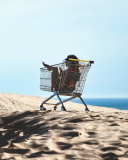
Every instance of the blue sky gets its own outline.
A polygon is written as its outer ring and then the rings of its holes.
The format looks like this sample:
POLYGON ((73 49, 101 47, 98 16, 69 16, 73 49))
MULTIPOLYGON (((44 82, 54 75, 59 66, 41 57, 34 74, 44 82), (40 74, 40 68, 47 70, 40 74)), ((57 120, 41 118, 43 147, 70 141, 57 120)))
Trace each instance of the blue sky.
POLYGON ((1 0, 0 3, 0 71, 1 75, 0 80, 0 92, 9 93, 15 93, 38 96, 46 96, 51 93, 44 92, 39 90, 40 80, 40 69, 42 66, 42 61, 49 64, 61 63, 69 54, 75 54, 79 59, 88 60, 94 60, 95 64, 91 68, 88 75, 83 94, 84 97, 128 97, 128 42, 128 0, 51 0, 21 0, 23 1, 15 0, 1 0))

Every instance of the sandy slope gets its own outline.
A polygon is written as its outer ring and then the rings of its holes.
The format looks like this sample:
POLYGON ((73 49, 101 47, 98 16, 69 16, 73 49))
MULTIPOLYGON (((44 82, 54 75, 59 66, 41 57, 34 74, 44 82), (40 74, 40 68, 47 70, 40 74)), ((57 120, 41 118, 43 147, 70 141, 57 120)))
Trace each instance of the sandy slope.
MULTIPOLYGON (((14 94, 0 93, 0 114, 12 111, 19 111, 31 109, 31 110, 36 109, 38 110, 40 105, 46 98, 39 97, 35 96, 31 96, 16 94, 14 94)), ((72 110, 77 111, 85 111, 85 108, 83 104, 80 104, 71 102, 67 102, 65 103, 64 103, 67 110, 70 111, 72 110)), ((88 105, 90 111, 101 111, 112 112, 121 111, 117 109, 108 108, 104 107, 100 107, 88 105)), ((53 110, 53 106, 51 105, 45 105, 46 108, 52 110, 53 110)), ((53 100, 49 101, 51 103, 55 103, 59 101, 57 100, 51 99, 53 100)), ((58 109, 59 111, 61 106, 59 104, 58 109)))
MULTIPOLYGON (((69 102, 65 105, 68 111, 60 111, 59 106, 57 111, 52 111, 50 106, 46 106, 48 110, 46 111, 40 111, 39 107, 44 98, 14 94, 6 94, 0 93, 0 155, 0 159, 19 160, 23 159, 46 160, 103 160, 128 160, 128 112, 121 112, 118 110, 89 106, 91 112, 85 112, 83 105, 73 103, 69 102)), ((53 102, 57 100, 52 100, 53 102)))

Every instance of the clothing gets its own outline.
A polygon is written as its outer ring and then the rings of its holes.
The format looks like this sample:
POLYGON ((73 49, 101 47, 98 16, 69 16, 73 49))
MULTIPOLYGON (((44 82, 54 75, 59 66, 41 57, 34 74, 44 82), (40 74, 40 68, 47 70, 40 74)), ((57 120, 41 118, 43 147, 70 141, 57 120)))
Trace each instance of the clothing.
POLYGON ((52 76, 51 81, 51 85, 52 83, 51 90, 53 90, 61 92, 73 92, 75 89, 76 82, 79 81, 80 75, 80 73, 78 69, 78 66, 74 65, 76 66, 69 65, 71 66, 68 65, 68 69, 63 71, 62 70, 61 68, 48 65, 48 64, 43 63, 44 66, 50 71, 52 71, 51 78, 52 76))

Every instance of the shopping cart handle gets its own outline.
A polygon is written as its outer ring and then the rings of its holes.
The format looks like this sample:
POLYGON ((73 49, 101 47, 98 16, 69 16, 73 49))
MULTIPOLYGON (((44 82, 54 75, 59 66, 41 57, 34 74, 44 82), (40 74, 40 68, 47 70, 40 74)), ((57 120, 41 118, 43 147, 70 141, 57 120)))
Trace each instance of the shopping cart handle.
POLYGON ((88 61, 92 64, 94 64, 94 61, 88 61))
POLYGON ((72 61, 76 61, 89 62, 91 64, 93 64, 95 62, 93 61, 82 60, 76 59, 68 59, 72 61))

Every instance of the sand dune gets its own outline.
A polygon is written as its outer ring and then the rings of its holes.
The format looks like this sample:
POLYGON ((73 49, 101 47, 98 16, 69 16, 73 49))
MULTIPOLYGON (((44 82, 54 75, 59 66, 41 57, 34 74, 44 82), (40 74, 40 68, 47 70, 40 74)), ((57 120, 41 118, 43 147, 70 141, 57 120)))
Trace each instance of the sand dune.
MULTIPOLYGON (((21 160, 25 159, 42 160, 103 160, 128 160, 128 112, 120 111, 121 110, 102 108, 93 106, 89 106, 90 112, 85 112, 83 105, 78 104, 70 102, 66 103, 65 104, 67 111, 60 111, 59 106, 57 111, 53 111, 51 106, 46 106, 47 110, 45 111, 40 111, 39 107, 41 103, 45 98, 39 97, 29 96, 14 94, 10 94, 0 93, 0 155, 0 159, 5 160, 21 160)), ((53 103, 57 100, 52 100, 53 103)))
MULTIPOLYGON (((31 96, 16 94, 0 93, 0 114, 12 111, 19 111, 30 110, 28 109, 33 110, 37 109, 38 110, 40 105, 46 98, 43 97, 31 96)), ((83 104, 80 104, 71 102, 67 102, 66 101, 65 106, 68 111, 85 111, 85 108, 83 104)), ((101 107, 88 105, 90 111, 97 111, 114 112, 124 112, 117 109, 111 108, 112 109, 105 107, 101 107)), ((45 105, 45 107, 49 110, 53 110, 53 106, 51 105, 45 105)), ((57 100, 53 99, 49 101, 51 103, 55 103, 59 101, 57 100)), ((59 111, 61 106, 61 105, 59 105, 58 108, 59 111)))

